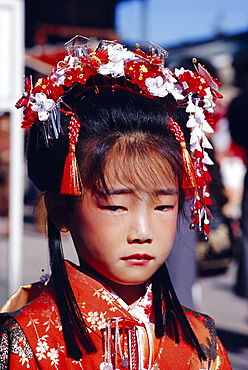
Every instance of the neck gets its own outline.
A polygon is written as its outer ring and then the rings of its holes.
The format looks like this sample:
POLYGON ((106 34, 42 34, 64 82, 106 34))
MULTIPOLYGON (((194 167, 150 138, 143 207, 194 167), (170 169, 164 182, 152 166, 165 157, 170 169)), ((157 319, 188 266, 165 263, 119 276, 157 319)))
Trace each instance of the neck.
POLYGON ((146 284, 134 285, 125 285, 116 283, 107 279, 106 280, 106 284, 124 301, 130 306, 133 307, 139 299, 141 297, 145 294, 145 290, 146 284))
POLYGON ((94 278, 94 277, 98 279, 108 287, 114 291, 126 304, 130 306, 134 306, 141 296, 142 297, 145 293, 145 291, 146 283, 135 285, 128 285, 120 284, 108 279, 90 266, 88 264, 81 260, 80 263, 80 267, 82 268, 83 272, 94 278))

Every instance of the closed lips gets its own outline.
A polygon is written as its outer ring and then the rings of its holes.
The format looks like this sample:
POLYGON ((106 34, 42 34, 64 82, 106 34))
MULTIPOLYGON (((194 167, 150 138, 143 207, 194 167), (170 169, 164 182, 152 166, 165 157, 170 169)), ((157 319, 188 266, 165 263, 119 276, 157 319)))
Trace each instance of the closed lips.
POLYGON ((120 259, 125 260, 150 260, 154 258, 146 254, 133 254, 135 255, 131 255, 126 257, 123 257, 120 259))

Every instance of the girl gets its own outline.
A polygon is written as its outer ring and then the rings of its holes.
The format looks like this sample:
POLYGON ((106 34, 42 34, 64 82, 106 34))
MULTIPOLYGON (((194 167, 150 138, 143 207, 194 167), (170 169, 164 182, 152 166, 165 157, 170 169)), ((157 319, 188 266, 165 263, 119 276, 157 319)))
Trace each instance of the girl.
POLYGON ((35 284, 7 302, 3 309, 1 335, 1 369, 15 369, 19 367, 33 369, 128 369, 132 370, 145 369, 231 369, 225 351, 217 337, 213 319, 181 307, 172 287, 165 262, 171 250, 177 225, 178 212, 182 210, 185 191, 192 197, 192 228, 197 225, 206 240, 208 231, 208 205, 210 200, 207 188, 208 175, 205 163, 209 159, 203 147, 209 146, 200 126, 210 130, 209 120, 217 93, 217 85, 201 65, 198 72, 179 70, 174 74, 164 67, 165 51, 153 44, 147 55, 138 49, 132 53, 116 42, 102 41, 96 50, 89 54, 87 41, 78 36, 66 45, 68 56, 44 79, 40 79, 34 88, 27 78, 25 95, 16 105, 25 107, 23 127, 31 126, 27 153, 29 177, 44 194, 48 217, 48 234, 52 276, 45 284, 35 284), (63 259, 60 232, 70 231, 79 259, 79 267, 63 259), (193 162, 188 154, 183 133, 174 117, 182 120, 185 109, 189 114, 187 125, 192 128, 191 147, 193 162))

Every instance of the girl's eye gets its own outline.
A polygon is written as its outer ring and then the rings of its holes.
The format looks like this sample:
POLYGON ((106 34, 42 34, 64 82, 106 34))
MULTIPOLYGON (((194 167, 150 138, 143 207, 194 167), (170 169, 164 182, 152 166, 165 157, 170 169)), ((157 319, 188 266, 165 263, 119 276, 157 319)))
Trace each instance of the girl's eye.
POLYGON ((124 207, 120 206, 110 205, 108 206, 103 206, 100 208, 107 210, 112 211, 110 212, 115 212, 119 211, 124 210, 124 207))
POLYGON ((156 210, 161 211, 167 211, 174 208, 174 205, 160 205, 162 206, 158 206, 154 209, 156 210))

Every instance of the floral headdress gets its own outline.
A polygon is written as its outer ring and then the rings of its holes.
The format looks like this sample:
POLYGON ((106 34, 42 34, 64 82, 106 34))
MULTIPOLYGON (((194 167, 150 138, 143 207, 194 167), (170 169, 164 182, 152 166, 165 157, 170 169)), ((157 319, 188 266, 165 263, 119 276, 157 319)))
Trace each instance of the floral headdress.
POLYGON ((23 96, 16 104, 17 108, 24 107, 24 118, 22 124, 22 128, 29 128, 34 122, 38 120, 43 129, 47 146, 50 138, 58 138, 60 133, 60 112, 62 111, 71 116, 69 127, 69 152, 66 159, 61 187, 61 194, 79 195, 81 191, 81 183, 75 155, 75 149, 80 128, 80 123, 75 113, 64 101, 66 94, 77 85, 84 91, 90 88, 87 82, 91 79, 93 83, 93 87, 98 93, 98 87, 95 81, 97 75, 102 76, 106 84, 113 89, 120 88, 133 91, 151 98, 163 98, 168 95, 172 95, 176 103, 174 108, 183 107, 189 116, 186 126, 190 129, 190 151, 186 147, 184 135, 180 127, 172 118, 168 116, 169 127, 181 145, 184 170, 183 186, 187 191, 192 200, 191 209, 192 222, 191 227, 198 225, 198 231, 203 232, 206 242, 209 231, 209 218, 211 214, 207 206, 212 204, 208 188, 208 184, 211 178, 206 165, 214 164, 205 149, 213 148, 204 133, 212 133, 213 113, 216 99, 223 97, 218 92, 218 87, 221 83, 216 82, 202 65, 193 60, 195 70, 193 71, 182 68, 172 71, 163 65, 168 54, 163 48, 149 42, 149 49, 146 53, 137 48, 131 51, 124 47, 120 42, 103 40, 93 52, 89 52, 90 48, 90 40, 81 36, 76 36, 65 44, 66 54, 65 59, 59 62, 46 78, 40 78, 34 86, 29 78, 25 78, 25 91, 23 96), (61 104, 68 109, 63 111, 61 104))

